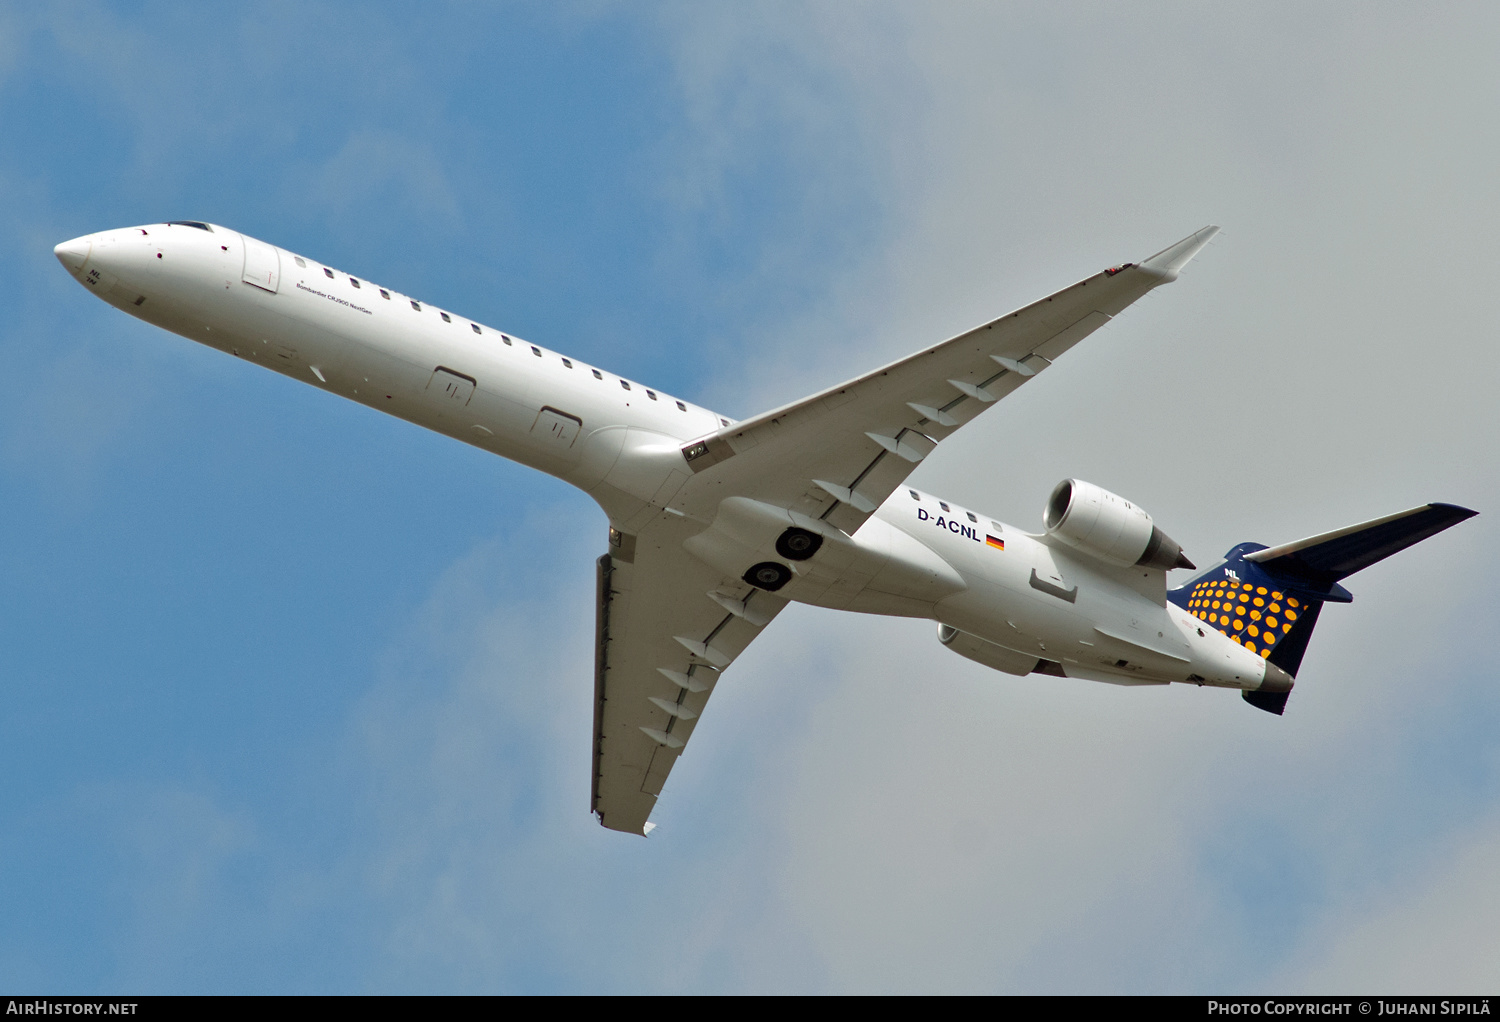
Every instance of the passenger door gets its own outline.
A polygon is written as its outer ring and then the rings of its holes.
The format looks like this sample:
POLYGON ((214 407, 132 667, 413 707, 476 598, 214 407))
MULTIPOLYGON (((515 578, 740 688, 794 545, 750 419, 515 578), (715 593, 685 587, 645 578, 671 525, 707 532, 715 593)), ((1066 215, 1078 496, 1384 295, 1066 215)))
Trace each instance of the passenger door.
POLYGON ((279 252, 275 247, 247 236, 242 235, 244 246, 244 265, 242 277, 243 281, 271 293, 276 293, 279 286, 279 252))

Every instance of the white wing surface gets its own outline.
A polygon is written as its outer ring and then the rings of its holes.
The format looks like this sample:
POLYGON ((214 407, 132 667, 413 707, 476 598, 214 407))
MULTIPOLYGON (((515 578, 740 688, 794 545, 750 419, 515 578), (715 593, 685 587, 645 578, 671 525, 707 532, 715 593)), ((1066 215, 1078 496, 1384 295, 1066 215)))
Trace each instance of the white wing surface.
POLYGON ((683 541, 694 529, 680 516, 663 515, 633 538, 612 532, 611 552, 598 561, 593 808, 606 828, 641 834, 667 777, 689 739, 723 669, 727 667, 787 602, 734 578, 725 578, 683 550, 683 541))
POLYGON ((1181 269, 1220 229, 1211 225, 1141 263, 1111 268, 1024 308, 841 385, 726 428, 684 447, 684 455, 696 476, 678 493, 673 506, 709 521, 718 502, 729 496, 746 496, 819 519, 852 534, 938 444, 991 405, 1049 366, 1056 358, 1155 287, 1175 279, 1181 269))
POLYGON ((743 496, 813 517, 852 534, 939 442, 1051 364, 1057 357, 1155 287, 1169 281, 1219 230, 1211 225, 1139 264, 1116 266, 1011 314, 831 389, 723 429, 682 448, 693 474, 664 511, 632 537, 611 530, 611 552, 599 560, 593 808, 606 828, 644 834, 654 804, 722 673, 787 602, 709 566, 687 552, 683 544, 715 518, 721 500, 743 496))

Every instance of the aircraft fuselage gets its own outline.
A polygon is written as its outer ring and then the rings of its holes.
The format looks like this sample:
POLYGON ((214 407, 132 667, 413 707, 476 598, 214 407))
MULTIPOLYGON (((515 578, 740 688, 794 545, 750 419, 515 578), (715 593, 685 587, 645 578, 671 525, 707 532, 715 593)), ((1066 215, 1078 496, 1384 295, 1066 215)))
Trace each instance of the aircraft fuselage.
MULTIPOLYGON (((616 534, 628 534, 659 514, 683 515, 702 529, 685 544, 697 557, 737 578, 787 524, 786 512, 735 497, 714 508, 674 506, 673 499, 688 476, 682 445, 731 424, 724 416, 338 270, 218 226, 182 223, 107 231, 58 245, 57 257, 81 283, 111 305, 166 330, 563 479, 590 494, 604 509, 616 534)), ((824 527, 825 543, 815 558, 792 565, 794 575, 776 594, 795 601, 860 612, 934 619, 950 649, 1000 670, 1021 675, 1035 670, 1121 684, 1187 682, 1250 690, 1286 691, 1292 680, 1255 654, 1165 600, 1163 572, 1105 564, 1043 534, 1036 536, 903 485, 851 537, 824 527)))

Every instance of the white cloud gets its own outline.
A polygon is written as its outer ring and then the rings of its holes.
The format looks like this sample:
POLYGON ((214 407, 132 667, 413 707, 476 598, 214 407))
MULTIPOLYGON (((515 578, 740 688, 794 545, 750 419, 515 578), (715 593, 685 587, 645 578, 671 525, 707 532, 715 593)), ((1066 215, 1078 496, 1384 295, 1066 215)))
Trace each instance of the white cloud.
POLYGON ((1307 935, 1296 961, 1277 979, 1283 988, 1328 993, 1349 992, 1448 995, 1491 993, 1500 977, 1500 936, 1493 922, 1500 914, 1500 880, 1493 865, 1500 859, 1500 830, 1491 821, 1445 845, 1420 865, 1416 883, 1343 903, 1307 935))

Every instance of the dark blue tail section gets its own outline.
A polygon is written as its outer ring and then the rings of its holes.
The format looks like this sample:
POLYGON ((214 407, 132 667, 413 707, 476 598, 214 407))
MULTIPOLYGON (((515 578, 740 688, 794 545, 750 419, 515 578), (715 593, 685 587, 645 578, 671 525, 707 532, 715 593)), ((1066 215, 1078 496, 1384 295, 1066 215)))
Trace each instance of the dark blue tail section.
MULTIPOLYGON (((1449 504, 1432 504, 1274 548, 1255 543, 1241 543, 1226 553, 1224 562, 1167 595, 1172 602, 1295 677, 1324 603, 1349 603, 1353 597, 1338 581, 1403 549, 1476 515, 1475 511, 1449 504)), ((1281 715, 1289 693, 1243 692, 1245 700, 1264 710, 1281 715)))

